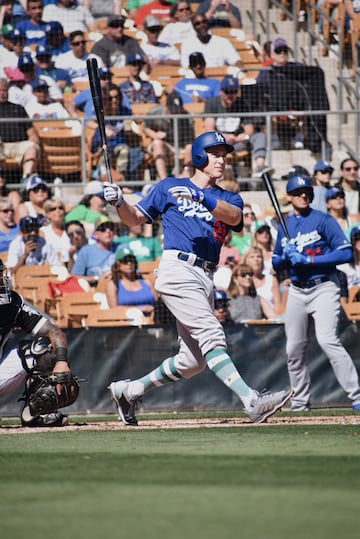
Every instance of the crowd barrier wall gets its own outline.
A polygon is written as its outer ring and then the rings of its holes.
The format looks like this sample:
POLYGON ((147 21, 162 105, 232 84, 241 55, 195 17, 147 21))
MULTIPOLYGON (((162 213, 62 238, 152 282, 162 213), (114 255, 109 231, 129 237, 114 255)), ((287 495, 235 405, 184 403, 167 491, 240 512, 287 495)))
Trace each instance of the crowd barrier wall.
MULTIPOLYGON (((178 348, 176 326, 171 325, 162 327, 153 326, 149 327, 90 328, 65 330, 69 344, 69 355, 73 372, 80 378, 87 381, 81 383, 79 399, 67 411, 71 414, 102 413, 114 413, 114 406, 107 389, 110 382, 119 379, 139 377, 158 366, 163 359, 176 353, 178 348)), ((237 324, 226 328, 229 350, 234 362, 249 385, 259 390, 266 388, 272 391, 289 386, 285 350, 286 342, 283 324, 263 324, 255 325, 237 324)), ((216 378, 212 372, 207 369, 190 380, 182 380, 148 392, 144 397, 140 410, 145 412, 203 410, 241 410, 241 404, 238 398, 216 378)), ((350 406, 345 394, 338 384, 329 363, 312 335, 308 352, 309 362, 312 380, 312 403, 314 407, 350 406)), ((348 324, 341 329, 341 340, 353 359, 360 374, 360 351, 359 347, 360 325, 348 324)), ((19 405, 17 400, 21 395, 22 389, 0 399, 0 416, 9 416, 18 415, 19 405)))

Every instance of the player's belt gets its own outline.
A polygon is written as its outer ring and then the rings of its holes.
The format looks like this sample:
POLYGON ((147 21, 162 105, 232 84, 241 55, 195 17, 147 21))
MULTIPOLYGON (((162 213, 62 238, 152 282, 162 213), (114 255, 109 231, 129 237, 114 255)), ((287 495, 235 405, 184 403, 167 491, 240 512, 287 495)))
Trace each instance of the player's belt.
POLYGON ((188 261, 193 265, 201 268, 205 270, 206 271, 210 271, 212 272, 216 270, 217 266, 214 262, 208 261, 203 259, 199 257, 197 257, 192 260, 192 256, 190 254, 182 252, 178 252, 178 258, 183 261, 188 261))
POLYGON ((296 287, 304 289, 311 288, 312 288, 322 283, 326 282, 330 280, 328 277, 322 277, 311 280, 305 281, 292 281, 292 284, 296 287))

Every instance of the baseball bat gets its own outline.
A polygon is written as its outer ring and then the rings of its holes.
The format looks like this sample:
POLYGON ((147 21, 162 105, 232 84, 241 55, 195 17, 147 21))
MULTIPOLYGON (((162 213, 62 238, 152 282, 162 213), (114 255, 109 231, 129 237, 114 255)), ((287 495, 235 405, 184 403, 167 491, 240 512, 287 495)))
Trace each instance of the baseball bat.
POLYGON ((281 212, 280 206, 272 181, 271 177, 269 173, 265 171, 262 175, 263 180, 270 199, 278 219, 280 224, 287 239, 289 240, 290 236, 283 216, 281 212))
POLYGON ((109 182, 112 183, 112 176, 110 162, 110 157, 105 129, 104 108, 97 61, 96 58, 89 58, 87 61, 87 68, 91 92, 100 134, 102 151, 104 159, 107 177, 109 182))

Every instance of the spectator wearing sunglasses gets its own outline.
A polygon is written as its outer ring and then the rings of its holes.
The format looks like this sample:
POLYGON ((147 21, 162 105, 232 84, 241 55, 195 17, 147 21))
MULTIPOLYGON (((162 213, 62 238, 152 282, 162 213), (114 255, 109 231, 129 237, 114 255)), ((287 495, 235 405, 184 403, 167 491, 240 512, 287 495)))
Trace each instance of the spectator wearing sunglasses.
POLYGON ((336 219, 339 224, 341 228, 344 232, 350 228, 352 224, 355 224, 355 219, 349 215, 345 203, 345 194, 343 189, 339 187, 333 187, 328 189, 326 196, 327 212, 329 214, 336 219))
POLYGON ((229 307, 230 299, 227 294, 225 290, 215 289, 214 292, 214 313, 218 321, 223 325, 234 324, 230 313, 229 307))
POLYGON ((265 271, 264 256, 261 248, 254 246, 255 247, 250 247, 243 257, 243 263, 247 264, 251 269, 253 273, 253 282, 258 295, 264 298, 272 307, 278 313, 281 302, 280 292, 277 280, 273 274, 265 271))
POLYGON ((59 263, 57 252, 51 243, 47 242, 45 238, 39 235, 39 231, 41 223, 36 217, 27 216, 21 218, 19 224, 19 235, 10 243, 8 253, 7 266, 14 275, 21 266, 28 265, 42 265, 46 264, 55 265, 59 263))
POLYGON ((49 222, 49 224, 40 228, 40 235, 55 248, 58 258, 58 264, 63 264, 68 265, 70 258, 69 252, 71 247, 70 239, 65 229, 65 205, 61 200, 55 199, 47 199, 44 206, 45 215, 49 222))
POLYGON ((172 20, 163 26, 163 28, 159 36, 160 41, 173 45, 181 43, 187 38, 196 36, 191 20, 193 13, 190 3, 186 0, 180 0, 172 4, 170 10, 170 16, 172 20))
POLYGON ((124 34, 124 25, 126 20, 123 16, 115 15, 108 16, 106 35, 95 43, 91 50, 92 53, 100 57, 106 67, 122 67, 126 65, 126 57, 131 54, 138 54, 146 61, 145 55, 137 40, 124 34))
POLYGON ((203 0, 199 5, 196 13, 205 15, 209 21, 210 28, 219 27, 242 28, 241 13, 237 6, 232 3, 228 0, 203 0))
POLYGON ((87 239, 84 225, 80 221, 74 220, 65 223, 65 229, 70 241, 69 257, 70 257, 67 267, 69 271, 71 271, 78 254, 78 253, 82 247, 88 244, 88 239, 87 239))
POLYGON ((12 204, 8 197, 0 197, 0 252, 8 251, 10 243, 18 235, 19 229, 14 220, 14 209, 12 204))
POLYGON ((358 176, 359 172, 359 163, 355 158, 349 157, 343 160, 340 165, 340 173, 341 175, 339 180, 334 186, 342 188, 345 194, 345 205, 350 216, 355 216, 356 220, 360 220, 360 184, 358 176))
POLYGON ((87 60, 93 58, 97 59, 98 67, 100 68, 104 67, 103 60, 97 55, 92 52, 88 53, 86 48, 87 42, 84 31, 78 30, 72 31, 69 36, 70 40, 70 51, 62 53, 57 56, 55 62, 55 67, 66 70, 69 74, 72 84, 76 81, 88 81, 87 60))
POLYGON ((254 283, 254 274, 250 266, 246 264, 241 264, 234 267, 228 289, 228 294, 230 298, 230 304, 229 308, 232 320, 238 324, 247 320, 275 319, 276 315, 270 303, 263 297, 258 295, 254 283))
POLYGON ((15 220, 18 224, 22 217, 29 216, 39 219, 40 226, 48 224, 45 214, 44 205, 49 196, 50 191, 47 182, 42 178, 36 174, 32 174, 27 180, 25 187, 25 191, 23 196, 24 200, 16 209, 15 220))
POLYGON ((209 22, 205 15, 199 14, 195 14, 192 18, 193 27, 196 35, 187 39, 182 43, 181 50, 181 65, 186 68, 189 67, 189 57, 192 52, 196 51, 202 53, 208 67, 212 67, 228 65, 242 67, 241 57, 229 40, 224 37, 211 34, 209 30, 209 22))
POLYGON ((314 166, 313 180, 315 184, 313 189, 314 191, 314 198, 310 206, 314 209, 327 213, 328 209, 327 204, 327 192, 331 185, 331 177, 334 169, 328 161, 320 160, 314 166))
POLYGON ((109 217, 102 215, 95 221, 93 237, 95 242, 84 246, 79 250, 74 264, 71 270, 71 274, 81 277, 88 281, 91 286, 96 286, 100 276, 110 276, 112 266, 115 261, 115 254, 117 246, 114 242, 115 232, 115 224, 109 217))

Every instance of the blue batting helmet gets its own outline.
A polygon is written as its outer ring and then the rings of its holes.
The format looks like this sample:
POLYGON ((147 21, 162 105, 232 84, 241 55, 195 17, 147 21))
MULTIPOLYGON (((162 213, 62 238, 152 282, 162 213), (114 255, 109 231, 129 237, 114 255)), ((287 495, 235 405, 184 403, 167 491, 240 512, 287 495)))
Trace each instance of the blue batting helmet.
POLYGON ((293 175, 289 177, 286 188, 286 192, 291 194, 294 191, 300 189, 309 189, 309 191, 311 191, 310 199, 313 200, 314 193, 313 190, 312 182, 310 178, 310 177, 303 175, 293 175))
POLYGON ((192 160, 194 167, 201 168, 205 166, 208 162, 208 156, 206 150, 212 147, 221 145, 224 146, 227 152, 230 153, 234 151, 234 147, 226 142, 225 137, 219 132, 214 131, 208 132, 202 134, 195 139, 192 145, 192 160))

